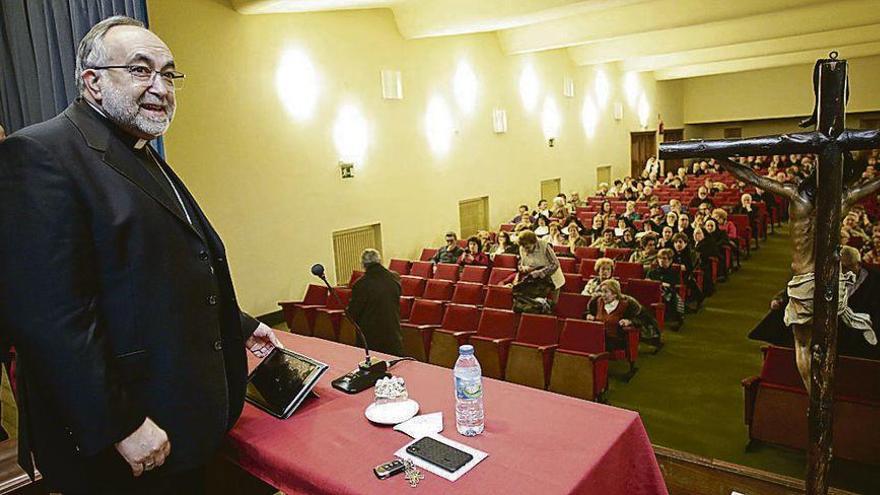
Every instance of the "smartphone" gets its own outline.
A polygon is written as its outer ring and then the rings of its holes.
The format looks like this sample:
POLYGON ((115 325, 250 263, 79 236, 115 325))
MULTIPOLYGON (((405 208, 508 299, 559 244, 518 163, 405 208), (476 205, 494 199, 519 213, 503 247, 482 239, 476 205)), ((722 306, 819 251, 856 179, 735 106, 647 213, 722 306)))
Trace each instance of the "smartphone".
POLYGON ((473 459, 472 455, 455 448, 430 437, 424 437, 406 448, 407 453, 419 458, 444 469, 450 472, 455 472, 473 459))

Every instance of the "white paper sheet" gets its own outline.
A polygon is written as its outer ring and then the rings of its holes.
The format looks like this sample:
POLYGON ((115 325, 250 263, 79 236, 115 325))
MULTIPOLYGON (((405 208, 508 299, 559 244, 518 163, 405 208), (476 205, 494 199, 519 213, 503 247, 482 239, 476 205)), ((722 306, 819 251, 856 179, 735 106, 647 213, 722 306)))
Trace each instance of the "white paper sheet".
POLYGON ((414 464, 420 468, 435 474, 443 478, 454 482, 470 470, 489 455, 488 454, 468 446, 452 440, 438 434, 426 435, 448 445, 468 453, 474 456, 472 460, 453 473, 448 472, 442 468, 429 463, 406 452, 407 447, 418 440, 419 438, 413 440, 409 442, 396 452, 394 455, 405 460, 411 460, 414 464))
POLYGON ((441 411, 433 413, 416 416, 404 422, 397 424, 393 429, 404 433, 414 438, 421 438, 427 435, 439 433, 443 431, 443 416, 441 411))

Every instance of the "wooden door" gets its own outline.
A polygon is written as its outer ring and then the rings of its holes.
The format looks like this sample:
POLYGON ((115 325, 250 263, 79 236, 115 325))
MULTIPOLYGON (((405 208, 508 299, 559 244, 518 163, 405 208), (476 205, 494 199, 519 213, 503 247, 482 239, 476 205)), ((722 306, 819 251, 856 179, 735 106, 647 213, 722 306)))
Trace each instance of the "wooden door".
POLYGON ((459 201, 460 231, 460 238, 465 239, 476 234, 479 230, 488 230, 488 196, 459 201))
POLYGON ((540 188, 541 199, 547 200, 551 209, 552 209, 552 201, 561 191, 561 182, 560 178, 554 178, 541 181, 540 188))
MULTIPOLYGON (((683 129, 665 129, 663 136, 663 142, 674 142, 684 140, 684 134, 683 129)), ((683 166, 683 160, 679 159, 664 161, 663 173, 671 171, 676 174, 678 169, 683 166)))
POLYGON ((635 132, 631 133, 631 177, 640 177, 647 161, 652 156, 656 156, 656 135, 655 131, 650 131, 646 132, 635 132))

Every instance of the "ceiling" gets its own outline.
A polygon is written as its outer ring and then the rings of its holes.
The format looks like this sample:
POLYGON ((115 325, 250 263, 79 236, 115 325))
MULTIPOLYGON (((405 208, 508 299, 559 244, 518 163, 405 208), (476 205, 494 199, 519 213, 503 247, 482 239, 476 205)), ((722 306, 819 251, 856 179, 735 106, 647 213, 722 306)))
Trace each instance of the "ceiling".
POLYGON ((880 0, 230 0, 235 9, 244 14, 257 14, 383 8, 392 9, 400 34, 409 39, 495 31, 505 53, 515 54, 565 48, 576 65, 618 63, 624 71, 653 72, 658 81, 811 63, 836 49, 844 59, 880 55, 880 0))

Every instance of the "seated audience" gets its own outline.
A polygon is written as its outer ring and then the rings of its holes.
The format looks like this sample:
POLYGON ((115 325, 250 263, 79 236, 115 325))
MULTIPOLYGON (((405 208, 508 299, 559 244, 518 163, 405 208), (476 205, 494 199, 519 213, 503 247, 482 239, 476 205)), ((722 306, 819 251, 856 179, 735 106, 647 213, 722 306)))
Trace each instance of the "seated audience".
POLYGON ((685 234, 689 242, 692 238, 694 229, 691 225, 690 218, 685 214, 680 214, 678 220, 678 225, 677 232, 680 233, 685 234))
POLYGON ((593 217, 592 221, 592 225, 588 233, 592 242, 601 238, 603 234, 605 227, 604 216, 598 214, 593 217))
POLYGON ((559 262, 551 246, 546 242, 537 238, 532 231, 523 231, 519 237, 520 252, 519 250, 518 281, 513 287, 514 311, 530 313, 552 314, 554 305, 560 288, 564 285, 565 281, 559 262))
POLYGON ((636 210, 636 201, 627 201, 626 203, 625 210, 621 216, 630 222, 634 222, 641 219, 641 215, 638 214, 636 210))
POLYGON ((617 247, 617 241, 615 237, 614 229, 610 228, 606 228, 603 232, 602 236, 594 241, 591 245, 591 247, 595 247, 599 249, 601 253, 605 254, 604 253, 607 248, 613 248, 617 247))
POLYGON ((567 238, 562 232, 560 228, 560 223, 557 221, 552 221, 549 226, 549 234, 547 237, 548 242, 553 246, 567 246, 568 242, 567 238))
POLYGON ((474 236, 468 238, 467 250, 460 255, 457 262, 460 266, 474 265, 481 266, 490 266, 491 262, 488 255, 482 251, 482 242, 478 237, 474 236))
POLYGON ((672 248, 672 239, 674 232, 672 228, 668 225, 663 225, 661 233, 661 237, 658 243, 658 248, 672 248))
POLYGON ((759 215, 759 211, 753 204, 753 199, 751 195, 747 193, 741 195, 740 200, 740 204, 736 206, 732 209, 732 214, 746 215, 749 220, 749 224, 752 230, 754 238, 758 239, 759 215))
POLYGON ((702 229, 698 228, 693 232, 694 250, 699 261, 699 265, 704 273, 704 279, 703 293, 707 296, 714 294, 714 283, 712 279, 712 260, 714 259, 717 264, 719 272, 719 277, 723 277, 726 271, 721 260, 723 255, 720 248, 715 241, 711 238, 706 237, 705 233, 702 229))
POLYGON ((659 348, 661 344, 659 329, 655 320, 635 299, 622 293, 618 280, 610 279, 600 283, 600 296, 595 299, 595 313, 589 313, 584 317, 588 320, 601 322, 605 325, 606 347, 608 351, 627 348, 627 341, 626 334, 623 329, 632 326, 638 328, 642 340, 659 348))
POLYGON ((567 228, 568 236, 568 245, 571 256, 574 256, 577 248, 582 247, 589 247, 591 240, 581 235, 580 231, 575 223, 570 223, 567 228))
POLYGON ((534 230, 535 235, 540 239, 545 239, 549 234, 549 229, 550 219, 543 215, 538 215, 536 224, 534 230))
POLYGON ((529 207, 524 204, 519 206, 518 214, 511 219, 509 223, 514 224, 520 223, 523 219, 523 215, 527 215, 529 224, 533 224, 535 219, 529 214, 529 207))
POLYGON ((697 284, 696 271, 699 267, 699 256, 696 251, 691 248, 688 237, 682 233, 678 233, 673 236, 673 264, 680 265, 683 271, 683 278, 688 290, 688 299, 687 303, 701 304, 704 298, 702 288, 697 284))
POLYGON ((664 248, 659 251, 657 255, 657 264, 647 271, 646 278, 652 280, 660 281, 662 285, 663 300, 665 304, 665 316, 667 321, 680 322, 682 321, 685 309, 685 302, 680 299, 676 285, 680 282, 681 276, 680 269, 672 267, 673 255, 672 249, 664 248))
POLYGON ((727 239, 727 244, 731 247, 737 267, 740 267, 740 253, 737 228, 734 223, 728 221, 728 215, 725 209, 717 208, 712 211, 712 217, 715 221, 719 231, 723 231, 726 235, 727 239))
POLYGON ((665 214, 664 219, 663 227, 669 226, 672 229, 673 233, 677 232, 678 226, 678 213, 671 211, 665 214))
POLYGON ((657 256, 657 238, 656 234, 649 234, 642 237, 640 243, 640 249, 634 252, 629 259, 630 262, 634 262, 641 263, 647 271, 656 262, 657 256))
POLYGON ((551 212, 548 206, 548 201, 545 199, 541 199, 538 203, 537 210, 532 213, 532 217, 543 216, 548 218, 551 216, 551 212))
POLYGON ((447 244, 438 249, 437 253, 431 258, 431 262, 435 264, 440 263, 457 263, 458 259, 464 251, 461 247, 457 245, 457 234, 451 231, 446 233, 445 239, 447 244))
POLYGON ((603 257, 598 259, 594 264, 594 274, 587 282, 581 294, 592 297, 599 295, 600 285, 604 281, 612 278, 614 266, 614 262, 612 259, 603 257))
POLYGON ((553 208, 552 212, 551 217, 558 219, 562 219, 566 218, 570 215, 570 211, 566 204, 565 197, 561 195, 554 198, 553 203, 553 208))
POLYGON ((877 266, 880 265, 880 237, 876 236, 872 238, 871 248, 867 250, 863 258, 863 262, 866 264, 873 265, 877 266))
POLYGON ((495 251, 495 244, 492 240, 491 234, 487 231, 481 230, 476 235, 482 244, 482 252, 488 255, 495 251))
POLYGON ((631 227, 624 229, 622 237, 618 244, 618 248, 635 249, 637 248, 636 232, 634 228, 631 227))
POLYGON ((494 250, 491 254, 491 258, 499 254, 518 254, 519 250, 518 245, 512 242, 510 234, 507 232, 503 231, 498 233, 498 244, 496 245, 494 250))
POLYGON ((568 206, 571 213, 576 212, 576 208, 584 206, 585 204, 580 198, 578 192, 574 191, 569 194, 568 206))
POLYGON ((709 193, 708 189, 704 186, 700 186, 698 190, 697 194, 689 203, 689 207, 694 208, 699 206, 704 203, 708 203, 711 208, 715 207, 714 201, 709 197, 709 193))

